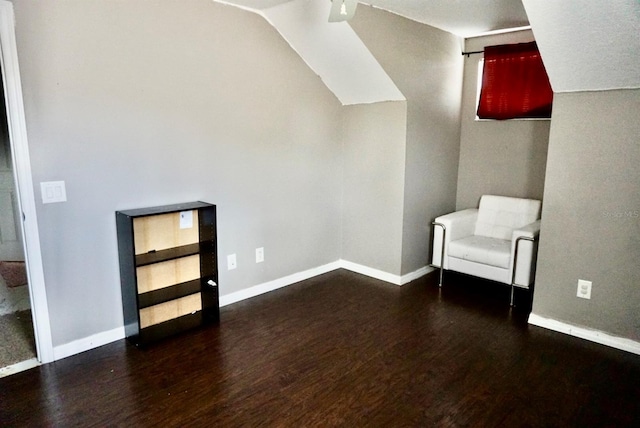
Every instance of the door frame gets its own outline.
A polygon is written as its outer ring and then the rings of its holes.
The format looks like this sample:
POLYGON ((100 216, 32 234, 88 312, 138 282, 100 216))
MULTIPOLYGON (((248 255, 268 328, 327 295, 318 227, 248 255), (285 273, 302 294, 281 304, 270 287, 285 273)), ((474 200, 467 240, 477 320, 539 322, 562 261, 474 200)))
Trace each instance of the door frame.
POLYGON ((43 364, 54 360, 53 348, 43 266, 37 220, 35 198, 32 176, 19 68, 15 29, 13 4, 5 0, 0 0, 0 61, 4 85, 8 124, 18 204, 23 219, 21 223, 29 290, 38 360, 43 364))

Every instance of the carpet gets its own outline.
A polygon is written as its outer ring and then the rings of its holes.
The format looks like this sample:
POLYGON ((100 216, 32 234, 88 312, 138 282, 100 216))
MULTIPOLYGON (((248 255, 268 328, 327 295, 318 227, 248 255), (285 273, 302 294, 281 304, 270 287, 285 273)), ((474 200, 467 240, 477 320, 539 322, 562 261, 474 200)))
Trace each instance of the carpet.
POLYGON ((21 261, 0 261, 0 274, 6 283, 7 287, 11 288, 21 286, 27 284, 27 275, 26 271, 25 262, 21 261))
POLYGON ((32 317, 30 309, 6 315, 0 316, 0 367, 4 367, 37 357, 36 356, 35 347, 35 340, 32 323, 32 317))

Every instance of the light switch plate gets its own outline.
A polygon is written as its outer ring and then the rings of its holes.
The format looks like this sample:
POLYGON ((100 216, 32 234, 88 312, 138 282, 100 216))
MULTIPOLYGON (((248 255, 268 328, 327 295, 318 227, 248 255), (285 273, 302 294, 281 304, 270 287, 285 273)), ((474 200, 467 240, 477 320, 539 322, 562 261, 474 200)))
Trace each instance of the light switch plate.
POLYGON ((43 204, 60 202, 64 202, 67 200, 66 196, 65 181, 53 181, 51 182, 40 182, 42 199, 43 204))

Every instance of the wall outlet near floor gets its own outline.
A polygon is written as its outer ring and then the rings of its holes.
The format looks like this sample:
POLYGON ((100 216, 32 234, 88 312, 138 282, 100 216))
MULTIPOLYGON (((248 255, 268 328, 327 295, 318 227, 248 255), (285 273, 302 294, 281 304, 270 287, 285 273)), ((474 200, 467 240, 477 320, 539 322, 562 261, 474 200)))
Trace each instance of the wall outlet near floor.
POLYGON ((236 258, 236 254, 231 254, 227 256, 227 262, 228 270, 231 270, 236 269, 237 265, 236 258))
POLYGON ((256 263, 260 263, 264 262, 264 248, 262 247, 258 248, 256 248, 255 253, 256 263))
POLYGON ((586 299, 590 299, 591 297, 592 282, 590 281, 583 280, 579 279, 578 282, 577 293, 577 297, 586 299))

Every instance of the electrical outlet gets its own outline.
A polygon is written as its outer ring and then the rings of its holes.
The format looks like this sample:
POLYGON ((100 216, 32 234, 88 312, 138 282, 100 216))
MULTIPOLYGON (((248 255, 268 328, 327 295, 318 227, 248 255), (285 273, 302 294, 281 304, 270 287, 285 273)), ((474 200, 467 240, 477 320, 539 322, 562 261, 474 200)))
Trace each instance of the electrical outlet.
POLYGON ((590 281, 582 280, 578 280, 577 295, 577 297, 586 299, 590 299, 591 297, 592 282, 590 281))
POLYGON ((262 247, 258 248, 257 247, 255 251, 256 263, 260 263, 264 262, 264 248, 262 247))
POLYGON ((228 270, 231 270, 236 269, 237 265, 236 258, 236 254, 231 254, 227 256, 227 260, 228 270))

